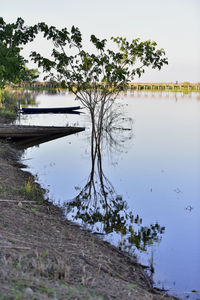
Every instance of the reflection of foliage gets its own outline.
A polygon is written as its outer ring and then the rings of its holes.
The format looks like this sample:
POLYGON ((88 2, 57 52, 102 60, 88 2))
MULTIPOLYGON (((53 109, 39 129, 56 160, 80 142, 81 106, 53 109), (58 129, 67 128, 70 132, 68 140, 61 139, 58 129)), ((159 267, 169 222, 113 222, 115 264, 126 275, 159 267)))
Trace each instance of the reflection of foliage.
MULTIPOLYGON (((138 249, 145 251, 147 246, 152 245, 154 241, 155 242, 159 242, 161 238, 161 236, 160 235, 164 233, 165 229, 165 227, 161 227, 157 222, 155 225, 150 224, 150 227, 140 226, 136 232, 134 230, 131 224, 129 227, 129 234, 127 239, 123 239, 120 243, 120 246, 125 249, 130 248, 130 245, 134 244, 137 248, 138 249)), ((138 223, 139 217, 138 215, 135 219, 134 223, 138 225, 139 225, 143 222, 140 218, 140 224, 138 223)))
POLYGON ((8 121, 12 121, 16 119, 17 115, 17 104, 12 93, 5 91, 0 91, 0 115, 1 121, 3 118, 3 122, 6 122, 6 118, 8 121), (5 117, 5 121, 4 119, 5 117))
POLYGON ((132 139, 133 137, 132 124, 133 122, 131 118, 127 118, 123 117, 123 105, 117 105, 117 107, 113 108, 113 105, 110 110, 104 117, 103 124, 102 123, 103 128, 102 132, 101 143, 102 143, 101 148, 107 150, 107 152, 113 152, 121 153, 124 149, 124 147, 127 147, 129 143, 132 139))
POLYGON ((102 153, 106 151, 107 154, 120 153, 124 152, 125 148, 128 148, 133 138, 133 129, 132 131, 133 122, 132 118, 124 117, 124 109, 125 105, 122 103, 116 105, 116 103, 112 103, 108 110, 103 114, 103 122, 100 120, 99 115, 101 104, 97 105, 94 115, 94 117, 90 116, 90 120, 93 119, 93 130, 92 135, 95 140, 97 140, 99 134, 100 138, 100 150, 103 149, 102 153))
POLYGON ((164 233, 165 228, 156 223, 155 225, 151 225, 148 227, 142 226, 142 219, 137 215, 133 216, 132 212, 128 212, 127 203, 119 196, 111 198, 112 197, 101 198, 98 190, 99 197, 98 202, 93 199, 91 195, 89 196, 85 191, 81 191, 81 193, 72 201, 66 204, 67 213, 71 213, 74 220, 82 220, 83 224, 89 225, 93 231, 98 233, 105 234, 109 234, 114 232, 121 235, 121 240, 119 246, 124 249, 130 249, 134 245, 137 249, 145 251, 148 246, 160 240, 160 235, 164 233))
POLYGON ((20 90, 13 91, 5 90, 0 92, 0 105, 1 103, 0 110, 0 116, 1 118, 5 118, 9 120, 14 121, 15 120, 17 116, 17 112, 20 104, 24 105, 33 105, 36 103, 35 98, 33 95, 26 91, 20 90))
POLYGON ((24 107, 30 105, 37 105, 36 102, 36 95, 34 95, 34 94, 27 91, 21 90, 20 89, 20 93, 18 90, 18 95, 20 102, 20 104, 24 107))
POLYGON ((2 104, 3 102, 6 106, 7 103, 11 103, 11 102, 15 105, 17 105, 17 102, 20 102, 20 104, 25 105, 36 105, 36 96, 31 93, 27 91, 20 89, 18 90, 4 90, 2 93, 2 104))
POLYGON ((116 196, 114 189, 109 190, 110 187, 105 188, 105 186, 99 189, 94 182, 88 182, 78 195, 73 201, 66 203, 67 213, 70 213, 74 220, 81 220, 85 225, 89 225, 94 232, 105 234, 109 234, 114 232, 121 235, 120 247, 124 249, 130 249, 133 245, 137 247, 137 249, 145 251, 146 247, 160 240, 160 235, 163 234, 165 228, 156 223, 155 225, 151 225, 148 227, 142 226, 142 220, 138 215, 134 216, 131 211, 128 212, 127 204, 121 196, 116 196))
MULTIPOLYGON (((121 235, 122 239, 120 246, 125 249, 130 248, 134 245, 141 250, 146 250, 147 246, 160 239, 160 235, 164 232, 164 228, 156 224, 148 227, 142 226, 142 220, 138 215, 134 216, 132 212, 128 210, 127 204, 123 197, 118 195, 117 194, 113 186, 103 172, 102 159, 102 149, 105 149, 103 139, 107 135, 106 128, 110 136, 110 145, 117 139, 112 137, 112 123, 114 126, 115 117, 118 118, 118 114, 113 111, 110 120, 109 127, 106 127, 109 121, 109 110, 106 115, 101 113, 101 105, 97 116, 96 114, 92 124, 91 145, 91 171, 86 184, 83 188, 76 187, 79 192, 77 196, 71 201, 65 204, 66 212, 75 220, 82 221, 83 224, 90 227, 92 231, 102 234, 107 234, 116 233, 121 235), (104 119, 100 118, 104 115, 104 119)), ((127 137, 129 140, 130 136, 127 137)))

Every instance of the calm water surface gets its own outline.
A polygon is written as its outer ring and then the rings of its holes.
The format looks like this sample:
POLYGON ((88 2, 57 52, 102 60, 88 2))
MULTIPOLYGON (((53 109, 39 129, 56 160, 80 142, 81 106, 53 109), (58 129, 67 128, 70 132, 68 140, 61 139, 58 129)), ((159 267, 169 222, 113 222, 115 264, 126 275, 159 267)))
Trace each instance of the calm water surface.
MULTIPOLYGON (((38 180, 49 192, 49 197, 57 205, 64 206, 67 217, 90 229, 94 232, 103 234, 105 239, 127 251, 133 252, 138 255, 140 263, 151 266, 152 275, 156 286, 162 288, 169 289, 171 293, 185 299, 200 299, 192 290, 200 291, 200 239, 199 235, 200 219, 200 94, 185 95, 180 93, 139 93, 135 92, 120 96, 116 103, 118 120, 113 123, 111 128, 103 137, 101 151, 101 157, 98 157, 92 183, 90 174, 92 169, 90 147, 91 124, 87 112, 81 115, 55 114, 21 116, 20 124, 85 126, 86 130, 80 133, 55 140, 25 150, 23 157, 30 171, 38 176, 38 180), (92 190, 92 199, 88 198, 89 189, 92 190), (102 183, 107 196, 102 191, 102 183), (105 200, 107 204, 105 209, 105 200)), ((58 107, 80 105, 71 94, 50 95, 43 93, 32 95, 39 107, 58 107)))

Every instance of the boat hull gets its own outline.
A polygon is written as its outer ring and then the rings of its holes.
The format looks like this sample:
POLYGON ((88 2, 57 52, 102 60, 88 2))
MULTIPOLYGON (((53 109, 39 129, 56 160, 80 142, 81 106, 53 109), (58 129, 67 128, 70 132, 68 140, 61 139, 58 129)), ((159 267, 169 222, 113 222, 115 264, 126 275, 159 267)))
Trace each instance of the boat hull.
POLYGON ((24 114, 31 114, 48 113, 77 113, 77 110, 79 110, 82 108, 79 106, 75 106, 73 107, 63 107, 57 108, 59 107, 53 108, 22 108, 21 111, 24 114))

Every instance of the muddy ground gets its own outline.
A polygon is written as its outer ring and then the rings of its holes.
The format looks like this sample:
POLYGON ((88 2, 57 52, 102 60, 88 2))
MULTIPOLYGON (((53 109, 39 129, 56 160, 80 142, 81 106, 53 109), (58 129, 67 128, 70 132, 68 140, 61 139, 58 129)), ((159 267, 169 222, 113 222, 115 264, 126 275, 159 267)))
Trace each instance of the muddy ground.
POLYGON ((162 292, 152 288, 152 283, 144 268, 138 264, 136 258, 132 257, 98 238, 98 237, 86 231, 81 230, 77 225, 64 219, 60 210, 48 202, 43 200, 43 191, 34 181, 30 174, 20 169, 21 165, 19 159, 20 153, 1 141, 0 146, 0 299, 98 299, 142 299, 176 299, 162 292))

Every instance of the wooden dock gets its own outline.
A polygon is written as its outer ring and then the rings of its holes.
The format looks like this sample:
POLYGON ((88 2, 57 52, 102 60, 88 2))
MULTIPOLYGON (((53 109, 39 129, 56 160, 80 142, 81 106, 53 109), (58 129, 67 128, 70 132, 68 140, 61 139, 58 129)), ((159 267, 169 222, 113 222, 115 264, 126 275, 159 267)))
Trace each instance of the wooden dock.
MULTIPOLYGON (((128 84, 128 89, 135 90, 161 90, 178 91, 182 91, 186 90, 191 91, 200 91, 200 82, 196 83, 185 82, 181 83, 176 82, 166 83, 138 83, 132 82, 128 84)), ((41 82, 37 81, 33 83, 25 83, 21 86, 26 89, 30 88, 34 90, 35 89, 51 89, 60 91, 62 88, 58 82, 41 82)), ((100 86, 104 83, 99 83, 100 86)), ((67 85, 65 85, 66 90, 67 89, 67 85)))
POLYGON ((165 90, 178 91, 182 91, 186 90, 191 91, 200 91, 200 83, 161 83, 129 83, 128 86, 129 89, 134 90, 165 90))
POLYGON ((37 126, 17 125, 7 125, 1 124, 0 127, 0 138, 15 139, 23 139, 38 138, 42 138, 55 135, 61 135, 63 136, 68 135, 79 132, 85 130, 85 128, 79 127, 68 127, 48 126, 37 126))

